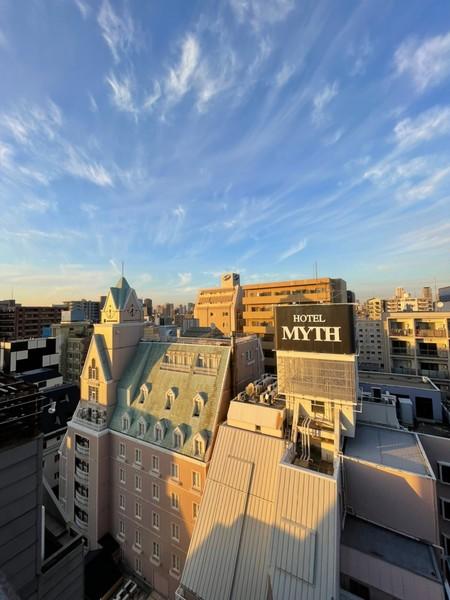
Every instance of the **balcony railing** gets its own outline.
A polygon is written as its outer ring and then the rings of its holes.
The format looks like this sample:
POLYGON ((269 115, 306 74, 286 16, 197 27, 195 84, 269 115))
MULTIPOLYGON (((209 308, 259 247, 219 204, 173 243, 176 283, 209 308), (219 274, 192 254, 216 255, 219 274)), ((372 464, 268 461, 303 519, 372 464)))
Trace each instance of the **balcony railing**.
POLYGON ((83 530, 87 530, 88 528, 88 523, 87 519, 86 521, 75 515, 74 519, 75 523, 79 528, 83 530))
POLYGON ((77 466, 75 466, 75 474, 80 480, 84 481, 88 481, 89 479, 89 472, 88 470, 84 470, 81 468, 77 466))
POLYGON ((406 368, 408 367, 403 368, 397 367, 393 367, 392 370, 393 373, 409 375, 416 375, 416 370, 411 368, 406 368))
POLYGON ((449 353, 447 350, 435 349, 436 350, 428 349, 417 349, 417 354, 419 357, 440 358, 444 358, 444 359, 448 358, 449 353))
POLYGON ((395 355, 408 356, 414 356, 414 351, 412 348, 396 347, 392 346, 391 349, 391 354, 395 355))
POLYGON ((448 371, 438 370, 434 370, 422 369, 420 370, 419 371, 419 375, 425 376, 430 378, 431 379, 449 379, 449 373, 448 371))
POLYGON ((77 491, 75 491, 75 500, 78 505, 80 505, 84 507, 88 505, 88 496, 85 496, 80 493, 77 491))
POLYGON ((83 424, 87 424, 91 428, 97 431, 104 430, 107 426, 106 412, 107 411, 89 407, 81 407, 75 414, 74 420, 83 424))
POLYGON ((81 454, 86 456, 89 455, 89 445, 83 445, 79 443, 76 443, 75 448, 77 453, 81 454))
POLYGON ((391 327, 390 330, 390 334, 396 336, 408 336, 412 335, 413 331, 412 329, 408 328, 391 327))
POLYGON ((443 338, 447 337, 447 333, 446 329, 442 328, 417 328, 416 331, 416 337, 439 337, 443 338))

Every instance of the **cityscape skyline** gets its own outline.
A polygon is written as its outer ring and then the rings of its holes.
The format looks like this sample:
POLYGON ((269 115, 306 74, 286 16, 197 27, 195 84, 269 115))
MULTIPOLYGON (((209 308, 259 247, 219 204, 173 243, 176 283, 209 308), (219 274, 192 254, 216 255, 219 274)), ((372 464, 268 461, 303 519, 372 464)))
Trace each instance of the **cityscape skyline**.
POLYGON ((441 2, 425 8, 422 2, 410 2, 407 15, 395 4, 353 3, 338 7, 324 2, 296 4, 288 0, 278 0, 268 9, 259 1, 180 4, 176 13, 154 5, 68 0, 52 7, 36 1, 25 11, 9 0, 0 5, 0 68, 3 83, 0 104, 0 273, 0 297, 9 297, 12 289, 18 302, 46 304, 77 296, 96 298, 118 276, 122 259, 139 295, 153 297, 155 302, 193 300, 197 289, 216 285, 218 272, 239 271, 244 283, 312 278, 317 260, 319 276, 342 277, 359 298, 388 294, 397 284, 413 289, 445 285, 450 263, 449 185, 450 79, 450 34, 448 26, 450 7, 441 2))

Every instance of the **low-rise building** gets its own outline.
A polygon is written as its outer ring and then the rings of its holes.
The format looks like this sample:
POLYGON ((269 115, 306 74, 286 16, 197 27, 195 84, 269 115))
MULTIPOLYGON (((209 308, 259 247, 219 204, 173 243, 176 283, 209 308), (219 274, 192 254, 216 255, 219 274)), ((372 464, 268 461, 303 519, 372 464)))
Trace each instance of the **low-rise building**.
POLYGON ((61 312, 61 323, 55 324, 51 326, 51 335, 59 339, 61 356, 60 361, 60 371, 62 375, 64 383, 70 383, 79 385, 80 378, 93 330, 93 326, 91 321, 85 319, 84 313, 78 308, 61 312))
POLYGON ((357 319, 356 324, 356 331, 359 355, 358 356, 358 367, 363 370, 385 371, 384 329, 382 320, 363 319, 357 319))

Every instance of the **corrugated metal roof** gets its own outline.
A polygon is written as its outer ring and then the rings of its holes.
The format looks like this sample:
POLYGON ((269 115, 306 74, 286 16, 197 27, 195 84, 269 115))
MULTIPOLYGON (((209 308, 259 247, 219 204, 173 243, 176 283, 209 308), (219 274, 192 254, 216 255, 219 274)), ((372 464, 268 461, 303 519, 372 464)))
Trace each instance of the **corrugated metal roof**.
POLYGON ((270 561, 270 569, 273 600, 330 600, 337 597, 338 583, 339 513, 337 479, 304 469, 280 465, 276 485, 277 494, 270 561))
POLYGON ((219 432, 197 523, 193 535, 181 580, 181 584, 205 600, 228 599, 240 600, 246 598, 255 599, 266 598, 268 578, 268 552, 270 541, 277 466, 285 450, 285 441, 278 439, 222 425, 219 432))

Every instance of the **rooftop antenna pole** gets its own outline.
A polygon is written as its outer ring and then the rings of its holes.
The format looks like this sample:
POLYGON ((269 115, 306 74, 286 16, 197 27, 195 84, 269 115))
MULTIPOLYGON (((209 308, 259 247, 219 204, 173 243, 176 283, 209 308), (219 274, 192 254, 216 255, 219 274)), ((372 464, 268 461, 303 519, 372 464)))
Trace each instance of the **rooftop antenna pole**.
POLYGON ((314 271, 315 279, 319 278, 318 277, 318 265, 316 260, 314 263, 314 271))
POLYGON ((124 275, 124 262, 122 259, 121 264, 121 272, 123 278, 124 275))

